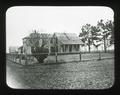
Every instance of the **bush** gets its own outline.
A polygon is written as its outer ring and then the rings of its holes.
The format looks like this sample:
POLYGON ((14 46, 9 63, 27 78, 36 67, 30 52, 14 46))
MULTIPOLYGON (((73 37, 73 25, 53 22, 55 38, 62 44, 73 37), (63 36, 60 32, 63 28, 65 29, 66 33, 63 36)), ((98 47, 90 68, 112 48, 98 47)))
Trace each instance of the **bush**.
POLYGON ((44 59, 48 57, 48 49, 43 47, 34 47, 34 48, 32 48, 32 54, 36 54, 36 55, 33 56, 38 60, 39 63, 43 63, 44 62, 44 59), (46 54, 43 54, 43 53, 46 53, 46 54), (39 54, 37 55, 37 54, 39 54))

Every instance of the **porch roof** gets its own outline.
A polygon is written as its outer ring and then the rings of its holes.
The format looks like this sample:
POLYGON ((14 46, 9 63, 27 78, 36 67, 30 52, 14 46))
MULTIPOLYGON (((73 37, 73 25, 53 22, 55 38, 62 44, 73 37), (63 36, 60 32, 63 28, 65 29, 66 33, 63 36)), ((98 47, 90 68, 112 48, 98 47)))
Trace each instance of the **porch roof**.
POLYGON ((78 36, 74 33, 55 33, 56 36, 58 40, 59 41, 63 44, 75 44, 73 45, 78 44, 84 44, 78 36))

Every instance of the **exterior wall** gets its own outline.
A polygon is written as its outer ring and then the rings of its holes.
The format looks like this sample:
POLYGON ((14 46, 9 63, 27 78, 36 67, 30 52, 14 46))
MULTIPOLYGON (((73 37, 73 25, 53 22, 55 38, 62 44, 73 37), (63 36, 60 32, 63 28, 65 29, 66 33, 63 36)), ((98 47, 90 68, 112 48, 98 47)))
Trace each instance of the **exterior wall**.
POLYGON ((23 48, 23 53, 26 54, 31 54, 31 47, 30 46, 26 46, 24 47, 23 48))
POLYGON ((21 54, 21 49, 18 49, 18 54, 21 54))
POLYGON ((58 45, 58 52, 62 52, 62 50, 61 45, 58 45))
POLYGON ((80 46, 76 44, 77 45, 61 45, 60 48, 57 49, 61 49, 58 51, 63 52, 79 52, 80 50, 80 46))
POLYGON ((78 52, 79 50, 79 45, 75 44, 76 45, 72 45, 72 52, 78 52))
MULTIPOLYGON (((58 41, 58 44, 57 45, 59 45, 57 46, 57 52, 63 52, 63 47, 62 47, 62 43, 58 41)), ((56 43, 54 38, 52 39, 51 44, 53 44, 53 46, 51 48, 53 48, 55 50, 55 45, 56 43)), ((51 49, 51 52, 53 52, 52 49, 51 49)), ((55 52, 55 51, 54 52, 55 52)))
POLYGON ((19 54, 23 53, 23 48, 21 46, 19 49, 18 47, 18 52, 19 54))
POLYGON ((23 53, 26 54, 31 54, 31 47, 29 45, 29 41, 27 40, 23 40, 23 53))
POLYGON ((26 54, 32 54, 31 51, 31 47, 29 45, 26 50, 26 54))
POLYGON ((69 45, 65 45, 65 52, 69 52, 69 45))

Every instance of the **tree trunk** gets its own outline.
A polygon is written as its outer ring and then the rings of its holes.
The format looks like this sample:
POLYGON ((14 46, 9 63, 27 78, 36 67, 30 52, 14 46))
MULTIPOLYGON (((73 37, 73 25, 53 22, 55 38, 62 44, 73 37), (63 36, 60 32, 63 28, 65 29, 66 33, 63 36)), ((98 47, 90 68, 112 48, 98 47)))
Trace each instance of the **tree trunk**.
POLYGON ((90 44, 90 39, 88 39, 88 44, 89 54, 91 49, 90 44))
POLYGON ((96 47, 97 49, 97 53, 98 51, 98 46, 96 47))
POLYGON ((104 51, 106 54, 107 49, 106 51, 106 37, 104 36, 103 40, 104 38, 104 51))
POLYGON ((91 48, 90 45, 88 45, 89 53, 91 52, 91 48))

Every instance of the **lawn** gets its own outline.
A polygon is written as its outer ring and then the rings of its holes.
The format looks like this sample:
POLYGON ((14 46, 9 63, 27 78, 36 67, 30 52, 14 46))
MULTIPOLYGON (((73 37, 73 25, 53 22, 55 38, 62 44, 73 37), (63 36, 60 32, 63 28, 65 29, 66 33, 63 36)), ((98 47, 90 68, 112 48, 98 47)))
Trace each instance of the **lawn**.
MULTIPOLYGON (((57 57, 57 61, 60 62, 71 62, 74 61, 72 62, 76 61, 80 61, 80 55, 78 54, 71 54, 67 55, 58 55, 57 57)), ((94 59, 96 60, 99 59, 99 53, 87 53, 85 54, 81 54, 81 61, 91 60, 95 60, 94 59)), ((54 54, 53 56, 48 56, 44 61, 44 63, 55 63, 56 62, 56 58, 54 54)), ((101 59, 108 58, 114 58, 114 53, 101 53, 101 59)))
POLYGON ((76 62, 69 62, 65 64, 60 64, 44 65, 42 64, 30 66, 24 66, 17 64, 11 63, 11 62, 7 60, 7 82, 9 85, 10 86, 14 88, 33 89, 106 89, 111 87, 114 83, 114 59, 105 59, 103 60, 98 61, 96 60, 92 61, 76 62))

